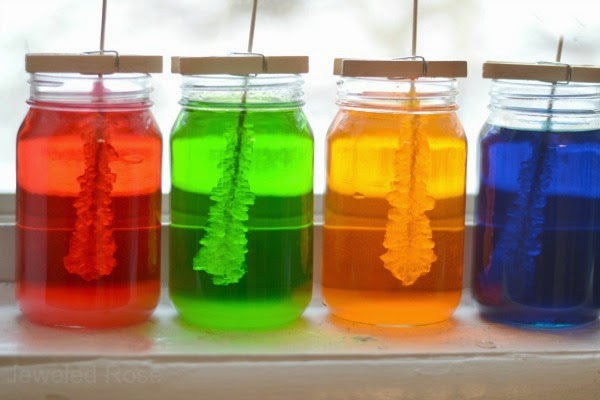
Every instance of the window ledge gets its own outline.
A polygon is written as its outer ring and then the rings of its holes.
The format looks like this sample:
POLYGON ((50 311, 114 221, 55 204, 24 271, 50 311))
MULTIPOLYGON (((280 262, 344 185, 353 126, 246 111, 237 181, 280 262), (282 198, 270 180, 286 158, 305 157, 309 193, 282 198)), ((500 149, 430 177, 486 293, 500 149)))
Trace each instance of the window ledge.
POLYGON ((187 326, 178 320, 175 310, 165 296, 152 320, 142 325, 110 331, 71 330, 34 325, 21 316, 14 303, 14 283, 0 283, 0 389, 3 398, 86 399, 112 398, 151 399, 178 398, 195 391, 198 398, 221 399, 386 399, 390 398, 429 399, 593 399, 600 391, 600 348, 599 323, 569 331, 532 331, 481 321, 472 302, 467 297, 453 318, 448 322, 422 327, 394 329, 350 323, 330 317, 317 298, 297 323, 283 330, 254 333, 216 333, 187 326))

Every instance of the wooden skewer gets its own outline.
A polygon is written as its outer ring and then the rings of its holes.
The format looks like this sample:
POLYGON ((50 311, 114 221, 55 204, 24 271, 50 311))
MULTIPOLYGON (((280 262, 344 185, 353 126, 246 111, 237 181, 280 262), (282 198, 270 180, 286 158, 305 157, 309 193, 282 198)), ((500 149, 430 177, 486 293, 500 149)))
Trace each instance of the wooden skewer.
POLYGON ((418 5, 418 0, 414 0, 413 6, 412 35, 412 43, 411 52, 412 56, 416 56, 417 44, 417 27, 418 5))
POLYGON ((560 62, 561 60, 563 47, 564 41, 564 37, 562 34, 559 39, 559 41, 556 55, 555 60, 556 62, 560 62))
POLYGON ((248 53, 251 53, 253 48, 254 34, 255 30, 256 18, 257 12, 258 0, 254 0, 251 18, 251 22, 247 50, 248 53))
POLYGON ((107 0, 102 0, 102 10, 101 25, 100 46, 100 50, 102 53, 105 49, 105 38, 106 18, 107 4, 107 0))

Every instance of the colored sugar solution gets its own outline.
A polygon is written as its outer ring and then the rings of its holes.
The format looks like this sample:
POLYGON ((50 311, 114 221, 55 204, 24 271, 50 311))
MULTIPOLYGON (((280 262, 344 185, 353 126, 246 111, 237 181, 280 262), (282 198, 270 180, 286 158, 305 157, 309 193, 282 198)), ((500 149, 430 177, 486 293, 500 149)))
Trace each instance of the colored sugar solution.
POLYGON ((172 135, 172 176, 170 248, 170 296, 182 319, 193 324, 216 329, 261 329, 279 326, 292 322, 300 316, 310 301, 312 289, 312 222, 313 206, 312 181, 313 141, 308 125, 301 110, 262 110, 255 106, 246 110, 243 133, 252 145, 246 161, 248 186, 253 196, 252 203, 247 205, 248 219, 242 221, 245 230, 243 242, 234 244, 244 249, 244 270, 241 278, 228 283, 218 282, 208 270, 194 269, 194 260, 201 249, 210 226, 210 212, 217 202, 211 194, 223 175, 229 134, 238 128, 240 110, 215 110, 213 105, 188 104, 177 120, 172 135))
MULTIPOLYGON (((367 112, 363 111, 341 110, 333 124, 328 139, 328 186, 325 201, 325 217, 323 249, 323 298, 332 313, 343 319, 381 325, 421 325, 447 320, 458 305, 461 296, 464 234, 464 192, 466 145, 460 124, 454 113, 423 114, 367 112), (389 254, 388 239, 391 244, 408 242, 432 253, 426 260, 427 272, 403 283, 384 264, 385 254, 389 254), (410 170, 417 176, 411 178, 403 174, 406 179, 421 180, 424 193, 409 200, 416 203, 404 213, 394 214, 391 193, 397 185, 399 168, 410 170), (415 227, 414 218, 415 210, 424 210, 428 230, 415 227), (407 231, 390 229, 390 214, 394 217, 394 226, 409 226, 407 231), (420 161, 405 157, 411 144, 417 149, 412 151, 420 161), (435 204, 429 210, 424 202, 435 204)), ((410 271, 416 265, 409 262, 407 267, 410 271)), ((423 255, 423 251, 417 250, 415 257, 423 255)), ((398 206, 406 206, 404 201, 398 206)))
POLYGON ((476 215, 477 220, 474 268, 474 293, 484 316, 498 321, 548 328, 560 328, 587 323, 596 320, 600 306, 600 272, 597 265, 600 261, 600 130, 576 132, 550 132, 517 130, 489 125, 483 128, 485 135, 481 142, 481 157, 480 186, 476 215))
POLYGON ((82 327, 103 328, 138 323, 147 319, 157 305, 160 291, 160 208, 161 202, 160 181, 162 141, 157 126, 148 110, 115 112, 59 111, 61 104, 53 104, 54 108, 31 108, 19 132, 17 148, 17 300, 20 309, 30 320, 44 324, 82 327), (87 192, 82 192, 88 162, 84 148, 89 133, 97 132, 99 117, 102 121, 102 131, 111 147, 111 159, 106 162, 111 172, 106 174, 112 181, 108 189, 95 185, 84 200, 92 202, 105 195, 104 205, 107 209, 103 220, 82 219, 77 210, 87 192), (81 244, 74 258, 78 265, 97 267, 106 271, 102 276, 91 276, 67 268, 74 241, 81 244), (102 254, 105 237, 110 237, 110 267, 101 263, 107 258, 102 254), (95 234, 79 230, 75 226, 88 223, 96 228, 95 234))

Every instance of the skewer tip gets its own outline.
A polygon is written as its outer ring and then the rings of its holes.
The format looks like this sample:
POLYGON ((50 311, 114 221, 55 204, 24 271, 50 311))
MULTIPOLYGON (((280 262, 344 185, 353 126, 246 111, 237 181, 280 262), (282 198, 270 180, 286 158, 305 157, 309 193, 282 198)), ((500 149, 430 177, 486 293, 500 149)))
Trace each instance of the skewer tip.
POLYGON ((564 35, 561 35, 559 39, 557 51, 556 56, 556 62, 560 62, 562 57, 562 53, 564 41, 564 35))

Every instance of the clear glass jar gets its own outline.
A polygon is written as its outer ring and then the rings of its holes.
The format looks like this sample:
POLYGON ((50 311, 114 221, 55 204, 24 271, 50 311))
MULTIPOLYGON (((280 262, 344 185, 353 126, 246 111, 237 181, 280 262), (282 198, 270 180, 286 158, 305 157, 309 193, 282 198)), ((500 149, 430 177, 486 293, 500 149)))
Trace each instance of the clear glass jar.
POLYGON ((504 322, 547 328, 557 328, 583 324, 597 319, 600 303, 600 157, 600 84, 577 83, 555 84, 533 81, 496 80, 492 83, 490 115, 481 132, 479 160, 480 178, 476 214, 477 229, 474 250, 474 269, 473 282, 474 294, 485 317, 504 322))
POLYGON ((31 96, 28 101, 30 108, 18 132, 17 145, 17 287, 16 296, 19 307, 26 317, 35 322, 52 325, 101 328, 133 324, 146 320, 157 305, 160 289, 160 238, 162 137, 150 111, 151 103, 149 96, 152 89, 149 75, 139 74, 92 75, 35 73, 30 76, 31 96))
POLYGON ((260 329, 286 324, 298 318, 309 303, 312 289, 313 179, 313 137, 302 108, 302 79, 299 75, 217 76, 183 76, 181 110, 171 134, 171 156, 172 174, 170 252, 170 295, 182 318, 194 324, 219 329, 260 329))
POLYGON ((362 78, 343 78, 338 83, 338 112, 328 132, 327 143, 328 160, 323 241, 322 289, 324 301, 333 314, 344 319, 365 323, 392 325, 418 325, 448 320, 460 301, 462 285, 464 226, 466 142, 462 126, 456 114, 457 83, 454 79, 422 78, 417 80, 362 78))

